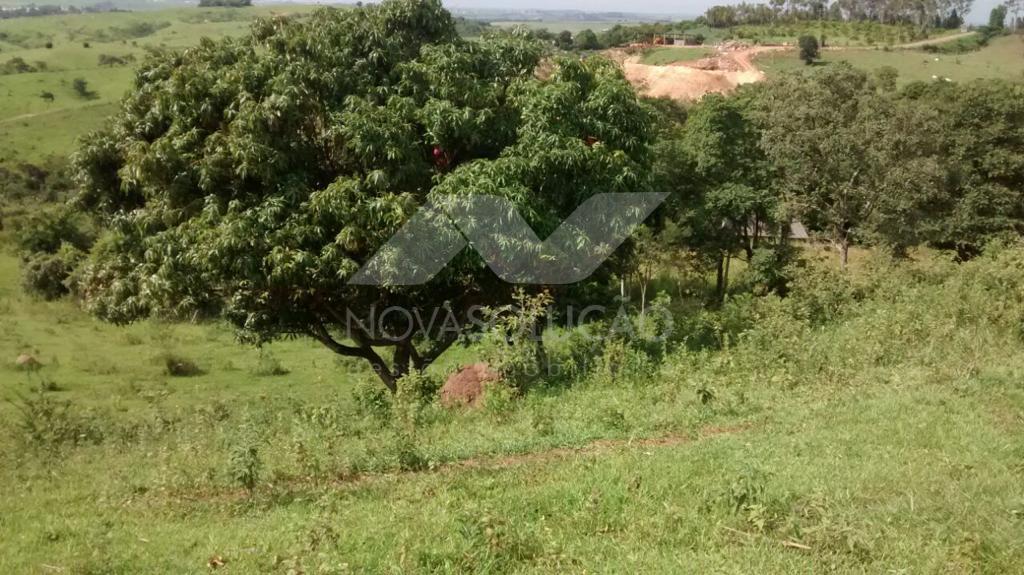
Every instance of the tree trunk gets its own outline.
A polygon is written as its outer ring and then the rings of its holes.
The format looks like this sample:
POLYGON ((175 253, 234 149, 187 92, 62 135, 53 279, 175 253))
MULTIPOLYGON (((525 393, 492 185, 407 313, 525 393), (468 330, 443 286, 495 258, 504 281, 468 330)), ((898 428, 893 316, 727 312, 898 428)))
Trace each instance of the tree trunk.
POLYGON ((848 238, 844 236, 838 241, 838 246, 840 261, 840 266, 843 271, 847 271, 849 260, 849 255, 850 243, 848 238))
POLYGON ((716 295, 719 302, 724 298, 725 288, 725 261, 724 254, 720 254, 718 260, 717 264, 716 295))

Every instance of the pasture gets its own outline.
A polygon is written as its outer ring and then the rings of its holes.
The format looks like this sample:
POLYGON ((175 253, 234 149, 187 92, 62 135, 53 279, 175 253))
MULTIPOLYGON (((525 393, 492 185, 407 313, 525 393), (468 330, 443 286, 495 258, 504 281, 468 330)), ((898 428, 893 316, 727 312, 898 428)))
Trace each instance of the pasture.
POLYGON ((640 64, 661 66, 696 60, 715 54, 716 49, 708 47, 661 47, 645 50, 642 55, 640 60, 640 64))
POLYGON ((219 38, 245 33, 252 18, 279 13, 300 13, 314 9, 308 6, 263 7, 225 10, 189 8, 143 12, 69 15, 0 20, 0 67, 17 58, 32 68, 30 72, 0 74, 0 155, 0 164, 23 161, 38 162, 51 155, 66 155, 72 151, 77 138, 100 126, 128 89, 132 81, 134 64, 145 57, 147 50, 193 46, 203 37, 219 38), (86 80, 90 94, 83 96, 73 90, 74 79, 86 80), (120 58, 123 63, 101 64, 101 55, 120 58), (43 93, 53 94, 52 100, 42 98, 43 93))
MULTIPOLYGON (((1024 515, 1024 389, 1024 350, 1017 316, 1006 312, 1024 277, 1024 252, 1008 250, 957 270, 942 254, 922 254, 913 269, 899 271, 868 255, 852 285, 840 280, 829 293, 808 284, 786 301, 739 299, 716 315, 687 320, 681 342, 663 364, 601 369, 574 383, 537 389, 517 400, 494 396, 479 410, 448 411, 431 402, 368 401, 364 386, 380 384, 359 365, 339 361, 304 339, 273 345, 261 352, 235 344, 230 330, 217 324, 109 326, 86 317, 70 302, 43 303, 21 295, 15 258, 0 257, 0 382, 5 403, 0 408, 0 480, 8 487, 0 504, 0 568, 7 572, 202 573, 216 565, 224 572, 660 572, 684 570, 776 573, 798 571, 1010 572, 1024 560, 1020 531, 1024 515), (189 377, 172 377, 164 367, 169 354, 195 362, 201 371, 189 377), (9 361, 29 351, 45 365, 38 373, 17 372, 9 361), (251 494, 238 485, 247 472, 257 475, 251 494), (856 305, 844 301, 848 288, 863 294, 856 305)), ((441 371, 479 356, 480 349, 455 349, 441 371)), ((836 282, 827 262, 820 281, 836 282)))
MULTIPOLYGON (((885 66, 891 66, 899 72, 899 83, 904 84, 916 81, 930 82, 936 78, 962 82, 987 78, 1015 80, 1024 80, 1024 36, 996 37, 988 46, 978 51, 961 54, 935 54, 913 49, 848 49, 823 51, 820 65, 828 65, 834 62, 845 61, 858 68, 873 71, 885 66)), ((771 76, 787 71, 806 67, 795 52, 767 53, 756 60, 758 66, 771 76)))

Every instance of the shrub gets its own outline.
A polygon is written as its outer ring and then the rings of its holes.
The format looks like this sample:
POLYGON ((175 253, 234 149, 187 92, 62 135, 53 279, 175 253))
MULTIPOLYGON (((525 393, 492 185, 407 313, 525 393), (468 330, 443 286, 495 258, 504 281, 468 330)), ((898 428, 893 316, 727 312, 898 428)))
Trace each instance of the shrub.
POLYGON ((396 383, 396 390, 395 399, 399 402, 412 404, 421 407, 432 403, 437 396, 442 383, 422 372, 412 371, 399 379, 396 383))
POLYGON ((812 64, 820 57, 820 49, 818 39, 811 35, 804 35, 799 38, 798 42, 800 53, 800 59, 804 61, 808 66, 812 64))
POLYGON ((23 254, 35 254, 40 253, 57 254, 66 243, 79 250, 88 250, 96 239, 86 221, 64 208, 41 210, 18 223, 15 232, 16 245, 23 254))
POLYGON ((783 296, 788 292, 789 282, 793 279, 794 263, 798 257, 798 251, 789 244, 779 244, 774 246, 758 248, 754 251, 747 270, 747 281, 749 281, 754 292, 760 295, 775 293, 783 296))
POLYGON ((250 423, 246 424, 241 431, 239 440, 231 449, 228 462, 228 472, 232 481, 245 489, 251 497, 258 485, 262 468, 262 461, 260 457, 258 441, 250 423))
POLYGON ((289 371, 283 367, 273 354, 262 348, 259 351, 259 357, 256 365, 252 371, 253 375, 259 377, 275 377, 287 375, 289 371))
POLYGON ((20 396, 11 403, 17 412, 16 427, 23 442, 31 446, 52 450, 65 446, 86 443, 101 443, 104 436, 103 430, 93 419, 81 416, 74 411, 70 402, 57 401, 49 397, 41 388, 29 396, 20 396))
POLYGON ((75 78, 72 83, 72 87, 77 96, 83 99, 94 99, 99 96, 89 88, 87 80, 80 78, 75 78))
POLYGON ((392 394, 378 382, 367 378, 360 378, 352 392, 354 404, 359 415, 375 418, 379 421, 386 421, 390 416, 392 405, 392 394))
POLYGON ((166 375, 173 377, 193 377, 203 375, 205 372, 196 364, 190 360, 179 355, 168 353, 160 357, 164 365, 166 375))
POLYGON ((64 244, 56 254, 38 253, 28 257, 23 266, 23 289, 28 293, 50 301, 58 299, 71 292, 70 279, 72 274, 85 257, 85 253, 68 244, 64 244))

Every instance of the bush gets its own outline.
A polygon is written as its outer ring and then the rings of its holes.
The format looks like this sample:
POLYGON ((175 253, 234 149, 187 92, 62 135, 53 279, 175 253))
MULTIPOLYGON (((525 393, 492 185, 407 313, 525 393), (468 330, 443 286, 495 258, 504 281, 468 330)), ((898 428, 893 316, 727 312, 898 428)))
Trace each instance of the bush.
POLYGON ((281 365, 279 361, 275 358, 271 352, 261 348, 259 351, 259 357, 256 365, 252 371, 253 375, 259 377, 275 377, 287 375, 289 371, 281 365))
POLYGON ((424 373, 416 371, 412 371, 399 379, 396 383, 396 391, 395 398, 397 402, 407 403, 422 407, 430 404, 437 398, 441 385, 440 381, 430 377, 424 373))
POLYGON ((17 223, 15 231, 16 244, 22 254, 29 255, 41 253, 50 254, 57 254, 65 244, 80 250, 87 251, 93 245, 95 237, 85 220, 75 215, 69 210, 62 208, 42 210, 17 223))
POLYGON ((748 266, 746 279, 751 283, 752 290, 757 294, 762 295, 773 293, 784 296, 788 292, 789 282, 793 279, 794 263, 797 259, 799 254, 795 248, 788 244, 779 244, 774 246, 758 248, 754 252, 748 266))
POLYGON ((161 356, 161 360, 165 368, 165 374, 171 377, 194 377, 202 375, 205 373, 197 364, 186 358, 175 354, 168 353, 161 356))
POLYGON ((262 462, 259 452, 259 444, 256 434, 252 428, 251 424, 247 423, 240 431, 239 438, 230 451, 228 463, 228 472, 232 481, 242 487, 252 496, 259 482, 262 466, 262 462))
POLYGON ((800 51, 800 59, 804 61, 808 66, 812 64, 820 57, 820 49, 818 39, 811 35, 804 35, 799 38, 798 43, 800 51))
POLYGON ((103 429, 97 425, 95 419, 81 416, 73 411, 71 402, 59 402, 51 398, 40 388, 32 396, 22 396, 11 402, 18 414, 16 421, 16 428, 20 433, 20 440, 29 445, 49 450, 86 443, 101 443, 104 436, 103 429))
POLYGON ((70 279, 72 274, 85 257, 85 253, 70 245, 65 243, 56 254, 38 253, 28 257, 24 264, 22 284, 24 290, 28 293, 42 298, 48 301, 56 300, 71 292, 70 279))
POLYGON ((386 421, 390 416, 392 404, 392 394, 377 381, 367 378, 361 378, 353 390, 353 400, 357 413, 365 417, 371 417, 381 421, 386 421))

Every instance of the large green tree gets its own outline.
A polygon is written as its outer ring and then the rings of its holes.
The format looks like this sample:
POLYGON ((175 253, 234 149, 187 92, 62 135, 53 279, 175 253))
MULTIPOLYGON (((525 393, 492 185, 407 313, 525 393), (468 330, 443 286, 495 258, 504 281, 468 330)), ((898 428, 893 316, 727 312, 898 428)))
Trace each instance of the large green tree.
POLYGON ((751 116, 751 99, 756 91, 750 90, 734 96, 708 95, 689 111, 685 123, 677 134, 666 134, 657 148, 657 171, 659 184, 673 193, 670 208, 675 240, 697 257, 717 270, 717 293, 724 296, 729 259, 739 252, 749 260, 765 235, 774 236, 777 220, 777 202, 771 187, 771 168, 761 147, 761 133, 751 116))
POLYGON ((772 84, 760 97, 761 117, 764 127, 763 146, 780 176, 777 182, 791 211, 806 225, 829 238, 837 249, 842 267, 846 267, 851 243, 861 241, 884 245, 898 252, 922 241, 933 210, 944 202, 940 115, 931 107, 878 92, 865 73, 842 64, 811 72, 791 74, 772 84))
POLYGON ((445 308, 460 321, 476 306, 506 303, 511 292, 473 251, 465 251, 428 284, 417 286, 354 287, 348 281, 430 198, 481 191, 509 199, 542 238, 593 194, 642 191, 648 182, 649 115, 615 65, 603 60, 560 60, 543 76, 535 74, 542 50, 526 38, 506 35, 480 42, 463 42, 439 0, 387 0, 379 5, 345 11, 321 10, 304 19, 273 18, 256 21, 251 34, 153 57, 140 68, 132 92, 107 128, 86 138, 77 158, 80 186, 78 205, 101 214, 109 227, 78 274, 78 289, 89 311, 119 324, 150 316, 183 317, 223 315, 254 343, 295 336, 312 337, 338 354, 367 360, 390 389, 409 369, 422 369, 463 334, 458 330, 408 329, 408 318, 394 313, 387 322, 377 313, 390 305, 426 313, 445 308))
POLYGON ((905 97, 923 106, 938 110, 942 119, 942 140, 944 144, 947 200, 941 213, 931 224, 929 239, 939 247, 955 249, 963 259, 978 254, 986 242, 1003 234, 1024 234, 1024 87, 1014 82, 990 80, 961 85, 949 83, 922 83, 909 86, 905 91, 905 97))

